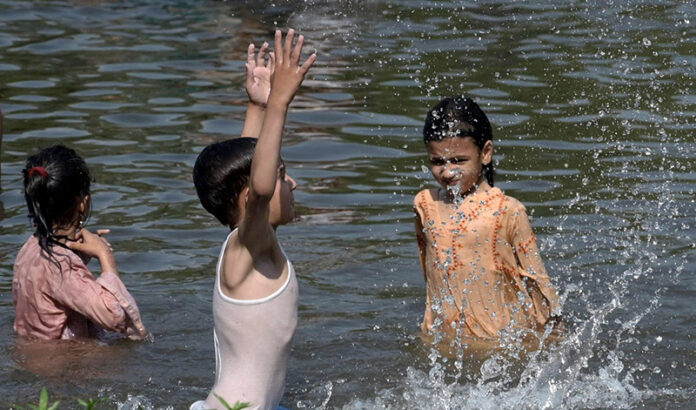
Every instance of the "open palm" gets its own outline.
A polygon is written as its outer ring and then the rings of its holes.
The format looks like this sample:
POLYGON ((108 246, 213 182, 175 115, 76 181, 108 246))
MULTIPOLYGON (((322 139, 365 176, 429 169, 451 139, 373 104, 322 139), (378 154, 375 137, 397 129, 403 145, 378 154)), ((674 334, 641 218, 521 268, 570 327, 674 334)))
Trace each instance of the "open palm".
POLYGON ((271 77, 274 70, 275 60, 274 53, 268 53, 269 57, 268 61, 264 60, 268 49, 268 44, 264 43, 259 51, 258 55, 256 55, 254 44, 249 44, 246 66, 247 71, 246 88, 250 101, 255 104, 262 106, 266 105, 270 93, 271 83, 271 77))

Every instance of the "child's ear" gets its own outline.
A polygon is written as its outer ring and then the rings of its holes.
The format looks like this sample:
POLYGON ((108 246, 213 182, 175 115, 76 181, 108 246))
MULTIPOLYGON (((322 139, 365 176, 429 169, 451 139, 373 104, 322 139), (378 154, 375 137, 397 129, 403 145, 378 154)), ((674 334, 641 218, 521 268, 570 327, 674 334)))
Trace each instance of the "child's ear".
POLYGON ((89 194, 88 194, 80 200, 78 206, 78 210, 80 215, 85 216, 89 213, 90 205, 91 198, 89 194))
POLYGON ((491 163, 492 159, 493 151, 493 145, 492 141, 488 140, 484 145, 484 146, 481 151, 481 161, 483 165, 487 165, 491 163))
POLYGON ((246 185, 242 190, 239 196, 238 205, 238 207, 240 211, 246 210, 246 207, 249 199, 249 195, 250 189, 248 185, 246 185))

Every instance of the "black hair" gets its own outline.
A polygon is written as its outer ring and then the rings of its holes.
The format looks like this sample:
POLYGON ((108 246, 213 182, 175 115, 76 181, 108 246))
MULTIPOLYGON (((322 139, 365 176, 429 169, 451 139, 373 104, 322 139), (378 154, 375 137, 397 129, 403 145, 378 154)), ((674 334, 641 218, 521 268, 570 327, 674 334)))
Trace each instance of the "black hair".
POLYGON ((251 171, 251 165, 256 144, 256 138, 242 137, 212 144, 206 147, 199 155, 194 166, 193 179, 199 199, 203 207, 223 224, 231 228, 235 227, 239 216, 238 211, 239 196, 243 189, 249 182, 251 171))
MULTIPOLYGON (((468 97, 463 95, 443 99, 428 112, 423 130, 424 143, 427 143, 453 137, 471 137, 481 150, 487 141, 492 141, 492 128, 487 117, 478 104, 468 97)), ((489 164, 484 164, 482 172, 488 183, 493 187, 495 172, 492 160, 489 164)))
POLYGON ((63 226, 74 222, 76 204, 90 193, 91 176, 85 162, 74 150, 62 145, 56 145, 42 150, 27 159, 23 172, 24 182, 24 193, 28 209, 28 215, 36 229, 35 234, 39 240, 40 246, 48 255, 52 254, 51 247, 59 239, 54 232, 54 228, 63 226))

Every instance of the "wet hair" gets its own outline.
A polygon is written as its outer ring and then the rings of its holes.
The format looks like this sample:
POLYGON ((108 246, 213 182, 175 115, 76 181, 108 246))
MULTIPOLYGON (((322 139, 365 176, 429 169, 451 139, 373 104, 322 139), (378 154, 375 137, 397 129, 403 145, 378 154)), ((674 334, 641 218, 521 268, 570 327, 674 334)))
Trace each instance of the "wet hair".
MULTIPOLYGON (((487 117, 476 102, 466 96, 456 96, 443 99, 428 112, 423 130, 423 137, 426 144, 433 141, 439 141, 445 138, 460 137, 471 137, 481 150, 487 141, 492 141, 492 128, 487 117)), ((493 162, 483 165, 482 172, 488 183, 493 187, 495 172, 493 162)))
POLYGON ((199 199, 203 207, 224 225, 234 228, 239 217, 238 206, 240 194, 245 186, 249 183, 251 171, 251 165, 257 139, 253 138, 243 137, 212 144, 206 147, 199 155, 194 166, 193 179, 199 199))
POLYGON ((38 238, 40 246, 48 255, 52 255, 51 247, 60 239, 53 231, 55 227, 60 227, 74 222, 76 204, 90 193, 91 176, 85 162, 74 150, 62 145, 56 145, 42 150, 27 159, 23 172, 24 182, 24 193, 28 209, 28 215, 36 229, 35 234, 38 238))

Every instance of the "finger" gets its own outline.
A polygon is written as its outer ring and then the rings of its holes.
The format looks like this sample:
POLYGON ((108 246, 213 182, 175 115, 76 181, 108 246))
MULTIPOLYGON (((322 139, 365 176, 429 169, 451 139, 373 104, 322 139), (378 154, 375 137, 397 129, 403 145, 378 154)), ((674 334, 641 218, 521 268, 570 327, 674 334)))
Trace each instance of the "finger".
POLYGON ((66 247, 72 250, 82 251, 82 245, 80 242, 74 241, 66 241, 65 244, 66 247))
POLYGON ((247 74, 247 83, 251 82, 252 81, 254 68, 251 63, 245 63, 246 70, 247 74))
POLYGON ((109 234, 111 232, 110 229, 99 229, 96 231, 97 235, 101 236, 109 234))
POLYGON ((291 61, 290 59, 290 55, 295 33, 293 29, 289 29, 286 35, 284 48, 283 51, 283 63, 286 63, 291 61))
POLYGON ((274 40, 275 42, 274 51, 276 58, 276 64, 280 65, 283 61, 282 35, 280 30, 276 30, 275 34, 275 38, 274 40))
POLYGON ((255 47, 253 43, 250 43, 248 47, 247 64, 254 64, 255 60, 254 59, 255 51, 255 47))
POLYGON ((264 67, 265 65, 265 56, 267 52, 269 46, 267 42, 264 42, 260 50, 256 59, 256 66, 259 67, 264 67))
POLYGON ((301 71, 303 75, 307 73, 307 72, 316 60, 317 56, 316 52, 315 52, 308 58, 300 68, 301 71))
POLYGON ((299 35, 298 38, 297 42, 292 52, 291 58, 291 62, 292 62, 294 66, 299 65, 299 62, 303 46, 304 40, 304 35, 299 35))
POLYGON ((103 237, 99 237, 99 238, 103 245, 107 247, 109 250, 113 250, 113 248, 110 242, 104 238, 103 237))
POLYGON ((268 67, 271 74, 271 76, 274 72, 275 68, 275 54, 274 52, 270 52, 269 55, 269 63, 268 67))
POLYGON ((84 239, 83 231, 79 231, 81 232, 76 233, 74 240, 67 240, 64 244, 70 249, 81 251, 84 247, 85 237, 84 239))
POLYGON ((83 228, 76 232, 75 237, 75 241, 81 241, 83 240, 86 233, 88 233, 90 232, 83 228))

